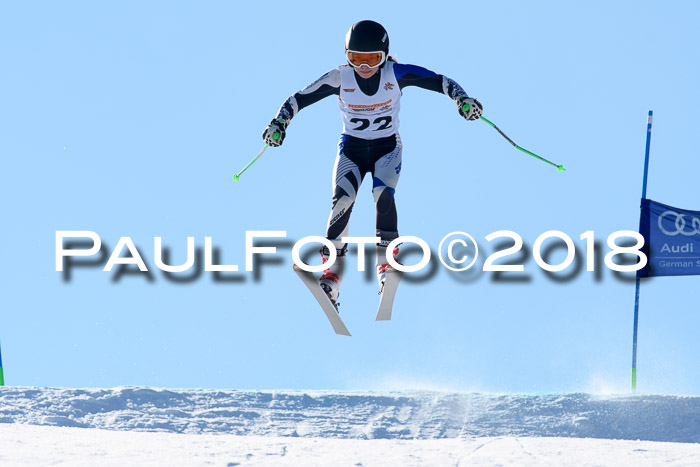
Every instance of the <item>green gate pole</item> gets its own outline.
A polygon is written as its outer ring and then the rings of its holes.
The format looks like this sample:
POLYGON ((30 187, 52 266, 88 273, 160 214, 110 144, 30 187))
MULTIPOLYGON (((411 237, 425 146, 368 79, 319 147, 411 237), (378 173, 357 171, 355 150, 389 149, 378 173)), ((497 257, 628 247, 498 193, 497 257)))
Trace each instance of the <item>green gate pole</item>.
POLYGON ((2 363, 1 346, 0 348, 0 386, 4 386, 5 385, 4 380, 4 375, 2 363))

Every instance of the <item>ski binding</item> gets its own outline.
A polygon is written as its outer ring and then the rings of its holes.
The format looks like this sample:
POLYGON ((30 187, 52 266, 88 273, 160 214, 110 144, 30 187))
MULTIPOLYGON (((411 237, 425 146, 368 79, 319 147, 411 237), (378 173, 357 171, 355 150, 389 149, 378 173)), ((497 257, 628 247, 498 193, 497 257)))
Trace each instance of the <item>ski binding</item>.
POLYGON ((380 292, 380 302, 376 318, 376 321, 385 321, 391 319, 393 304, 398 286, 403 274, 404 273, 390 266, 389 265, 386 269, 385 281, 382 289, 380 292))
POLYGON ((350 336, 351 335, 340 316, 338 311, 326 293, 320 286, 317 279, 311 272, 305 271, 293 264, 293 269, 301 279, 307 287, 321 307, 336 334, 350 336))

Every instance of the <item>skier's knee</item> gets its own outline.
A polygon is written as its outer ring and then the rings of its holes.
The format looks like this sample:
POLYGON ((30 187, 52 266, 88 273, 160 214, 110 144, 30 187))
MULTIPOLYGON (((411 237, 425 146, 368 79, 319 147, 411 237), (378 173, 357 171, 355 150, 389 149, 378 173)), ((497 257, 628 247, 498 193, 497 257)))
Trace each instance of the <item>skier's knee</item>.
POLYGON ((375 188, 373 191, 377 212, 378 214, 383 215, 387 214, 393 210, 395 205, 393 191, 387 187, 382 187, 380 188, 375 188))
POLYGON ((344 184, 336 184, 333 194, 333 201, 334 205, 342 202, 351 204, 355 202, 356 196, 356 190, 352 189, 344 184))

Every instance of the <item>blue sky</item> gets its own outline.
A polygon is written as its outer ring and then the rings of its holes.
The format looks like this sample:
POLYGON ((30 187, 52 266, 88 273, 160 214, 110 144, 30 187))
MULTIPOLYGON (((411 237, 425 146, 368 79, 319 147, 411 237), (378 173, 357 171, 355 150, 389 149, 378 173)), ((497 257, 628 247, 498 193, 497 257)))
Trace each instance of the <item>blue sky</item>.
MULTIPOLYGON (((403 170, 397 191, 400 233, 422 237, 435 249, 443 236, 457 230, 472 234, 487 254, 495 250, 483 237, 497 230, 515 230, 530 249, 538 236, 551 229, 566 232, 578 246, 577 258, 585 262, 583 232, 593 230, 604 254, 607 235, 638 228, 647 111, 655 111, 648 197, 681 208, 700 210, 700 194, 693 174, 700 170, 695 141, 700 103, 696 2, 589 2, 573 5, 551 2, 468 3, 410 6, 358 1, 349 6, 279 4, 268 9, 231 2, 24 2, 4 5, 0 14, 2 151, 4 168, 0 332, 7 385, 101 387, 124 385, 249 389, 434 389, 508 392, 625 391, 629 388, 634 282, 629 273, 620 278, 600 264, 597 273, 564 271, 553 278, 543 273, 526 250, 524 273, 498 277, 486 272, 450 273, 440 265, 400 286, 391 323, 375 323, 377 293, 374 279, 350 270, 341 288, 341 312, 354 337, 336 337, 310 295, 291 270, 291 244, 305 235, 323 235, 330 205, 331 175, 341 123, 334 97, 303 110, 289 126, 284 147, 269 150, 236 184, 230 178, 262 148, 260 134, 285 98, 342 62, 344 34, 353 22, 369 17, 386 25, 398 61, 420 65, 453 78, 484 104, 484 113, 521 145, 568 168, 564 173, 518 152, 483 122, 465 122, 447 97, 417 88, 406 89, 402 101, 403 170), (100 235, 107 254, 128 235, 151 269, 151 275, 102 272, 106 258, 73 270, 70 280, 55 270, 55 233, 59 230, 91 230, 100 235), (239 264, 241 271, 218 280, 211 272, 167 276, 155 268, 153 238, 161 236, 174 264, 185 262, 187 236, 194 236, 199 250, 210 236, 224 264, 239 264), (284 230, 288 234, 273 262, 261 265, 258 275, 244 272, 246 230, 284 230)), ((698 277, 651 279, 642 284, 639 347, 639 391, 696 394, 700 389, 698 277)), ((364 181, 351 222, 351 235, 368 236, 374 233, 374 208, 369 184, 364 181)))

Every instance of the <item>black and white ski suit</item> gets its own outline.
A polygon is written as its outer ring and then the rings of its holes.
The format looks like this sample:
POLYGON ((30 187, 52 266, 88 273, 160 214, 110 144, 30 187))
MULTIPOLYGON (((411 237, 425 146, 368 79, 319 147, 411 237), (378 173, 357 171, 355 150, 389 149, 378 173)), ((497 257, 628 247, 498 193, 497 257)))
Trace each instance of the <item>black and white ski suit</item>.
POLYGON ((348 247, 340 239, 348 234, 349 220, 358 190, 365 175, 370 172, 374 181, 372 191, 376 206, 376 236, 381 238, 381 244, 386 245, 398 236, 395 191, 401 170, 402 156, 402 146, 398 131, 400 102, 403 87, 416 86, 444 94, 455 100, 468 94, 454 81, 420 66, 402 64, 389 60, 369 79, 361 78, 350 65, 342 65, 328 72, 302 90, 289 97, 281 107, 276 118, 289 121, 302 109, 330 95, 337 95, 343 123, 343 127, 333 174, 333 203, 327 226, 326 237, 342 252, 348 247))

